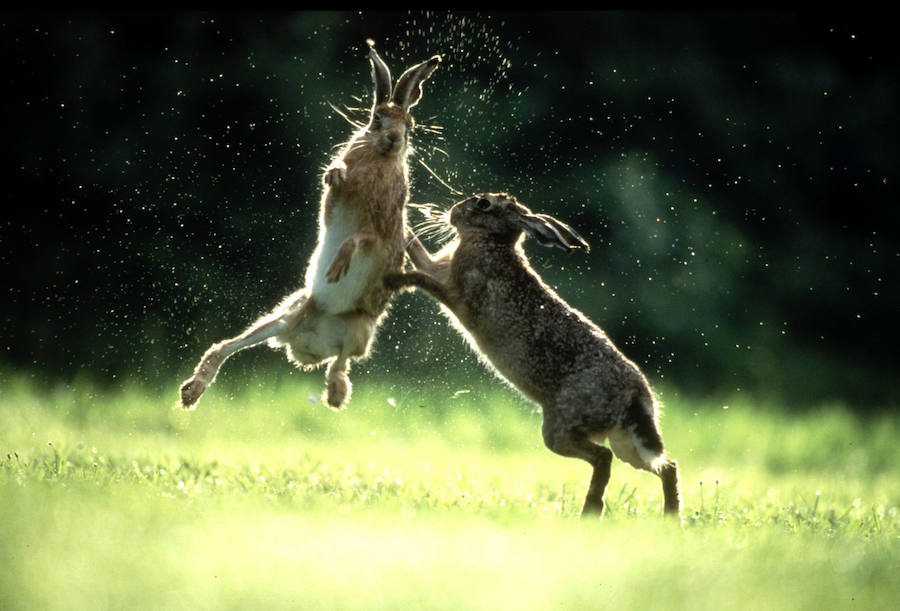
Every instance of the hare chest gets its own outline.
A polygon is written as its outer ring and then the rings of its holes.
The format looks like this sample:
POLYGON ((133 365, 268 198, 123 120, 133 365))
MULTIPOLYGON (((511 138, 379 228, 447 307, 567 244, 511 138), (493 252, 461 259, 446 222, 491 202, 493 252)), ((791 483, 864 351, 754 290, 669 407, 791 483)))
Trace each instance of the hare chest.
POLYGON ((306 274, 306 283, 317 306, 321 311, 331 314, 338 314, 356 309, 357 304, 369 287, 372 275, 377 268, 376 252, 359 249, 354 253, 347 274, 335 283, 329 282, 326 277, 329 266, 346 238, 360 231, 356 215, 341 205, 335 205, 329 219, 328 224, 321 229, 318 243, 306 274))

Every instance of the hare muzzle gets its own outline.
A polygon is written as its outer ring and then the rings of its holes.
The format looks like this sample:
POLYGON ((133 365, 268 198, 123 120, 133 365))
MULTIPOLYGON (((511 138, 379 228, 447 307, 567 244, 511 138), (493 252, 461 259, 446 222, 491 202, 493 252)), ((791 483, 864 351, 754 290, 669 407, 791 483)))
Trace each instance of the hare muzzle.
POLYGON ((458 204, 453 206, 449 212, 448 219, 451 226, 457 227, 463 213, 463 209, 462 205, 458 204))
POLYGON ((383 135, 380 140, 381 150, 386 154, 388 154, 397 151, 399 148, 398 142, 400 141, 401 137, 398 133, 390 132, 383 135))
POLYGON ((398 155, 402 154, 405 148, 406 138, 405 127, 401 124, 383 130, 375 134, 374 146, 379 153, 385 155, 398 155))

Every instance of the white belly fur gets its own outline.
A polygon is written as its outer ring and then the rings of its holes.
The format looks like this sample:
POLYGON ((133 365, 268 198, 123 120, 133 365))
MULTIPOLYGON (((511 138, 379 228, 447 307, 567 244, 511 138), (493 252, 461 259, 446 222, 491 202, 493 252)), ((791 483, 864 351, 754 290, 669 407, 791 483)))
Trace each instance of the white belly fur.
POLYGON ((375 261, 368 254, 358 250, 354 254, 347 274, 335 283, 329 283, 326 277, 327 271, 335 255, 346 238, 358 231, 356 223, 343 212, 341 207, 337 206, 327 228, 320 232, 319 241, 306 273, 306 284, 317 306, 321 311, 331 314, 337 314, 353 310, 363 294, 375 266, 375 261))

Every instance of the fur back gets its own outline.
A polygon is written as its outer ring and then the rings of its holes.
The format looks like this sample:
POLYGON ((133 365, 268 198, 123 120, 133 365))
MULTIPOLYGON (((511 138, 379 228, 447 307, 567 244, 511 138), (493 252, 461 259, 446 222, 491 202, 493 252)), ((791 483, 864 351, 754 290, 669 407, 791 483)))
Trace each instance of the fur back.
POLYGON ((462 242, 453 254, 446 281, 451 292, 459 297, 448 305, 474 343, 498 372, 525 395, 543 405, 558 394, 569 372, 596 367, 602 374, 596 385, 613 396, 626 389, 647 388, 647 383, 639 369, 616 348, 603 331, 579 311, 568 304, 531 269, 519 243, 514 249, 487 239, 470 238, 462 242))

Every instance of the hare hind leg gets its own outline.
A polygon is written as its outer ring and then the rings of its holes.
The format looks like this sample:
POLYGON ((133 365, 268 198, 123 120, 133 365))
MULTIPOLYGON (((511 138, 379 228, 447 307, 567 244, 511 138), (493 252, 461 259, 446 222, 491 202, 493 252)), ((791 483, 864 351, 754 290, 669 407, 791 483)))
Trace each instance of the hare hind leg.
POLYGON ((205 391, 213 382, 222 364, 236 352, 258 344, 282 333, 299 322, 303 318, 315 313, 315 306, 304 289, 291 296, 281 305, 272 312, 260 318, 238 336, 216 343, 206 351, 194 371, 193 376, 182 384, 179 391, 180 397, 179 405, 185 409, 192 409, 205 391))
POLYGON ((343 323, 341 337, 341 348, 336 358, 329 363, 326 372, 326 380, 327 384, 324 398, 328 405, 335 409, 339 409, 348 402, 352 391, 352 386, 349 376, 350 362, 352 358, 364 357, 368 352, 372 342, 377 324, 376 319, 366 314, 358 313, 349 313, 333 317, 343 323))
POLYGON ((602 515, 604 508, 603 496, 610 477, 612 457, 612 452, 607 448, 591 441, 586 434, 566 427, 559 427, 545 414, 542 430, 544 442, 547 448, 560 455, 585 460, 594 467, 582 511, 582 516, 591 515, 602 515))
POLYGON ((613 453, 621 460, 630 464, 638 469, 649 471, 660 477, 662 482, 665 513, 679 515, 681 506, 677 465, 676 461, 667 458, 655 416, 653 404, 637 398, 627 408, 623 424, 626 428, 617 428, 609 433, 609 440, 613 453))
POLYGON ((665 513, 679 515, 681 506, 677 466, 676 461, 667 458, 662 451, 654 457, 648 457, 645 443, 633 433, 619 429, 610 432, 609 438, 610 446, 616 457, 638 469, 645 470, 657 475, 662 480, 665 513))
POLYGON ((594 446, 596 453, 592 463, 593 471, 582 512, 582 515, 594 514, 598 515, 602 515, 604 508, 604 504, 603 497, 610 478, 612 454, 608 448, 588 442, 591 446, 594 446))

